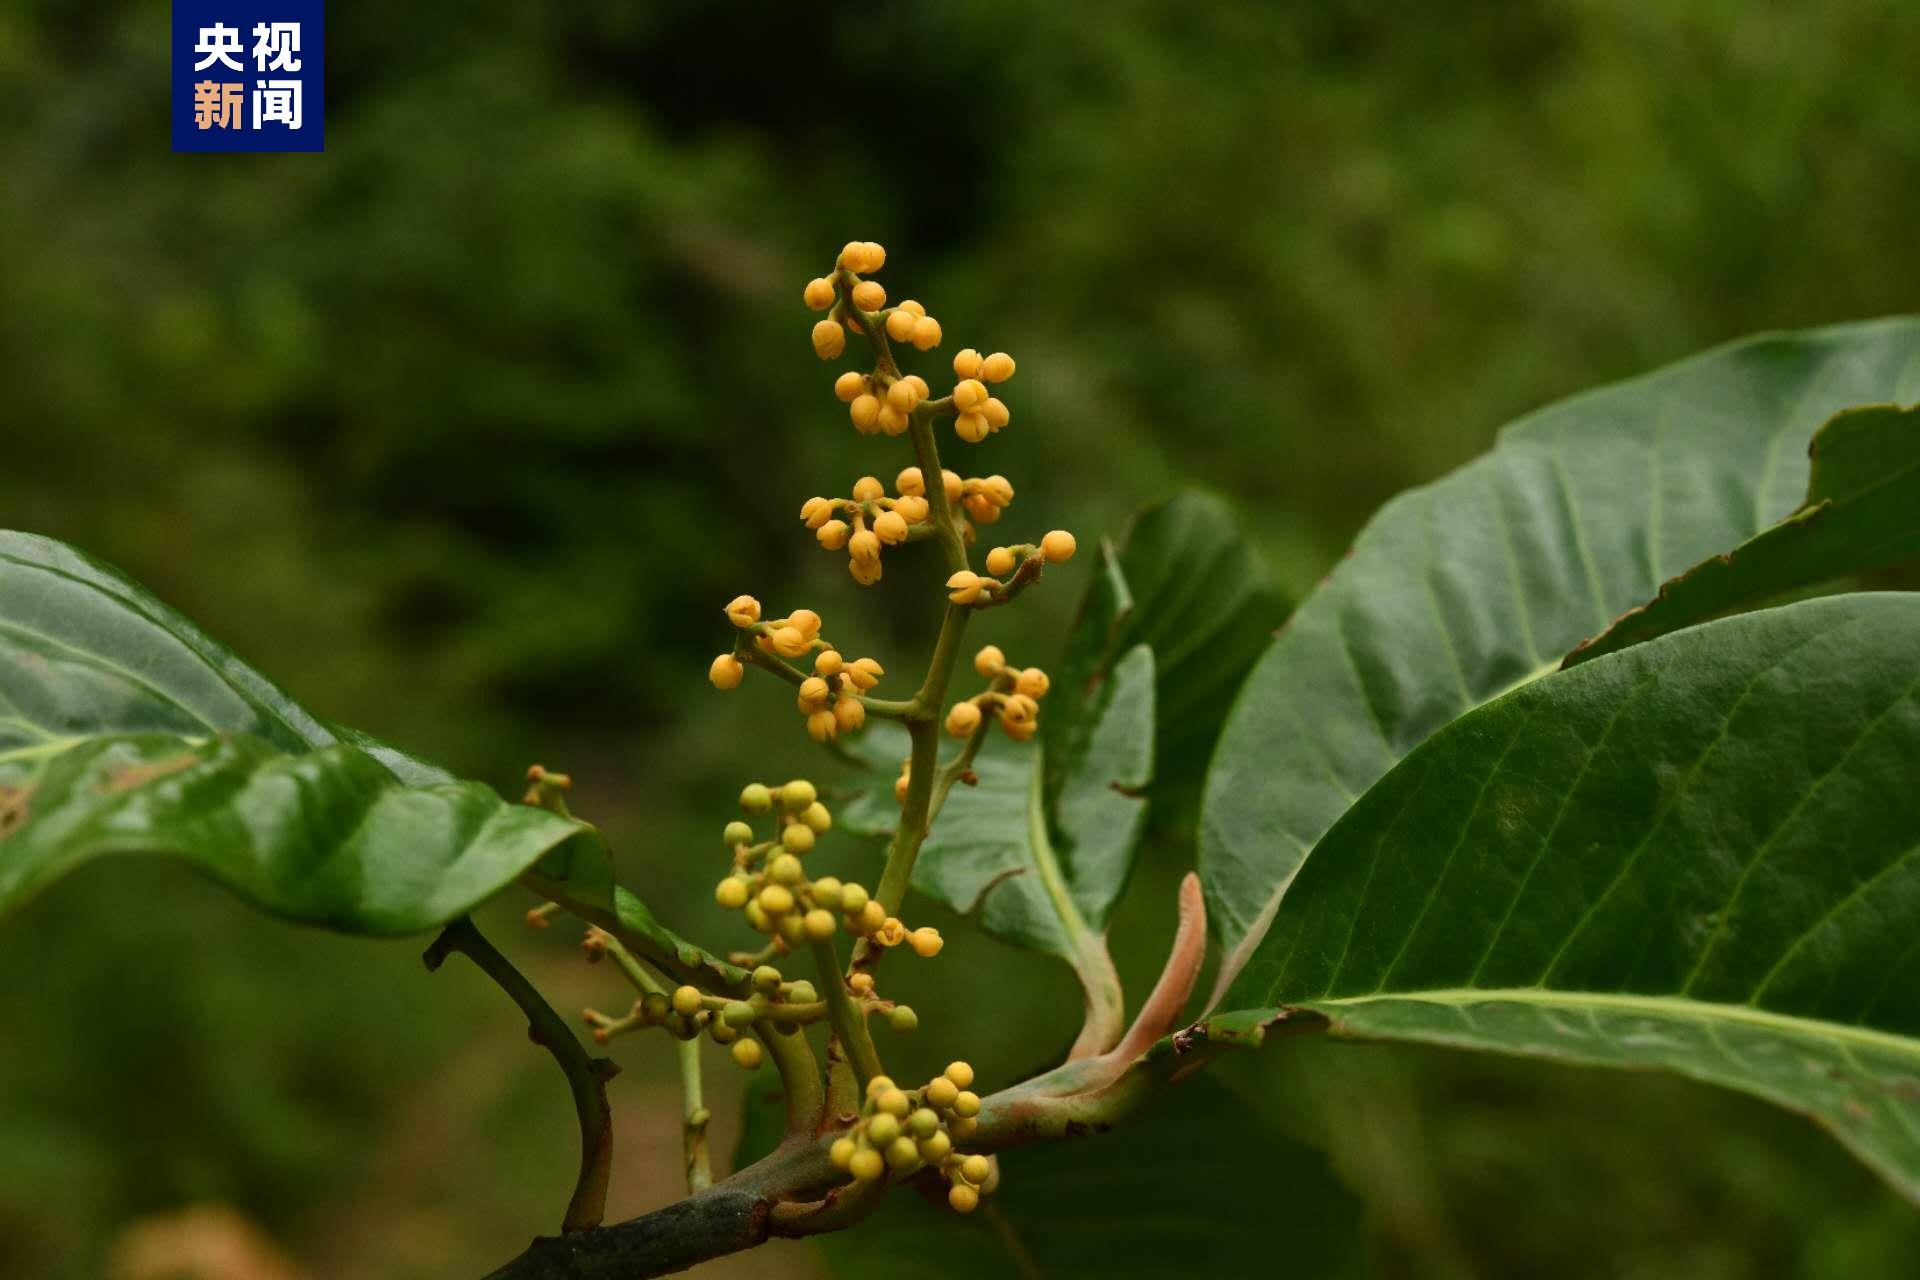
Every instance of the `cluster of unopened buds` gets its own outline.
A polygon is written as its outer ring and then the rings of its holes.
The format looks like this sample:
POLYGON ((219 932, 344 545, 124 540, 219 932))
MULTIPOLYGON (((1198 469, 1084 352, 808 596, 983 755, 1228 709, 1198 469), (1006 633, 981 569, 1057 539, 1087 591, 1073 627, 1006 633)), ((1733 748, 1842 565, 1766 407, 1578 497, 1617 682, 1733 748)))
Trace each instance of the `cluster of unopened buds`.
MULTIPOLYGON (((822 620, 812 609, 798 609, 781 619, 762 621, 759 601, 743 594, 726 605, 725 613, 761 653, 782 659, 795 659, 813 653, 813 674, 799 678, 796 703, 811 737, 822 743, 842 732, 857 730, 865 723, 866 709, 859 695, 875 688, 885 671, 878 661, 868 656, 848 660, 821 634, 822 620)), ((738 687, 744 675, 743 649, 717 656, 709 667, 709 680, 717 689, 728 690, 738 687)))
POLYGON ((930 508, 924 493, 912 494, 902 491, 899 496, 889 497, 881 480, 868 475, 855 482, 850 499, 809 498, 801 507, 800 518, 814 532, 820 545, 830 551, 848 550, 850 574, 862 585, 874 585, 882 576, 881 554, 883 547, 901 545, 915 537, 914 529, 926 529, 930 508))
POLYGON ((1077 540, 1066 530, 1054 530, 1045 535, 1039 544, 1019 544, 992 548, 986 559, 987 574, 983 575, 968 569, 956 570, 946 581, 949 599, 956 604, 984 607, 1007 600, 1016 589, 1034 579, 1045 564, 1066 562, 1077 551, 1077 540))
MULTIPOLYGON (((887 948, 904 944, 924 958, 938 954, 944 942, 938 930, 930 926, 909 930, 862 886, 829 876, 810 879, 802 861, 832 824, 830 812, 809 780, 793 780, 776 789, 759 783, 748 784, 739 796, 742 810, 751 818, 774 817, 775 834, 759 840, 750 821, 736 820, 726 826, 722 838, 735 859, 732 872, 715 887, 715 900, 724 908, 740 911, 753 929, 772 938, 775 953, 782 954, 832 939, 843 925, 850 934, 887 948)), ((889 1019, 898 1030, 912 1030, 913 1012, 901 1006, 889 1008, 889 1019)), ((871 995, 871 987, 855 994, 871 995)))
POLYGON ((969 1089, 974 1080, 973 1068, 965 1062, 955 1062, 919 1090, 902 1090, 889 1077, 877 1076, 869 1082, 859 1120, 851 1132, 835 1140, 829 1151, 832 1164, 862 1183, 880 1178, 889 1170, 904 1177, 924 1167, 937 1169, 948 1182, 948 1203, 964 1214, 976 1208, 983 1193, 990 1193, 997 1184, 997 1167, 986 1155, 961 1153, 955 1145, 973 1134, 982 1100, 969 1089))
MULTIPOLYGON (((822 360, 838 359, 845 351, 847 332, 866 333, 875 322, 891 341, 907 343, 925 353, 942 341, 941 325, 916 301, 908 299, 888 308, 886 290, 876 281, 861 277, 878 272, 885 262, 885 249, 872 242, 850 242, 842 251, 834 274, 809 280, 802 296, 812 310, 834 312, 814 325, 811 342, 822 360)), ((1017 362, 1005 352, 983 353, 968 347, 957 353, 952 363, 956 383, 948 397, 931 403, 942 412, 953 415, 956 434, 969 443, 978 443, 1009 424, 1009 406, 988 391, 988 385, 1004 383, 1015 375, 1017 362)), ((849 370, 834 381, 835 395, 846 404, 854 427, 864 434, 901 435, 908 430, 914 413, 931 399, 931 386, 917 374, 898 375, 888 366, 864 374, 849 370)))
MULTIPOLYGON (((583 1016, 596 1042, 604 1044, 622 1032, 658 1027, 682 1042, 694 1039, 704 1032, 718 1045, 727 1046, 732 1060, 743 1069, 757 1068, 765 1055, 757 1034, 789 1035, 826 1016, 826 1006, 809 981, 788 982, 771 966, 763 966, 753 974, 754 991, 744 999, 707 994, 688 984, 670 991, 652 990, 639 997, 624 1016, 612 1016, 588 1007, 583 1016)), ((582 945, 590 961, 598 961, 620 944, 603 930, 589 926, 582 945)))
POLYGON ((1009 665, 1001 648, 987 644, 974 657, 975 672, 990 682, 987 690, 953 705, 945 719, 945 728, 956 738, 969 738, 978 730, 988 714, 995 718, 1009 738, 1023 742, 1032 739, 1038 728, 1039 700, 1045 697, 1052 684, 1048 675, 1038 667, 1016 668, 1009 665))

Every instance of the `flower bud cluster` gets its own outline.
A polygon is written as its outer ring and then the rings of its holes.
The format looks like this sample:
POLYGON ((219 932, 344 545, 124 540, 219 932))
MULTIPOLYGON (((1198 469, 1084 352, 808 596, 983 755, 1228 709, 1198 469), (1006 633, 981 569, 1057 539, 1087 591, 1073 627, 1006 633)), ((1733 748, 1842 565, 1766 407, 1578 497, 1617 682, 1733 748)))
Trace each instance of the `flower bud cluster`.
POLYGON ((915 536, 914 529, 925 527, 931 510, 924 494, 901 494, 890 498, 878 477, 864 476, 854 483, 850 499, 809 498, 802 506, 799 518, 814 532, 821 546, 832 551, 847 550, 850 574, 862 585, 872 585, 882 577, 881 554, 884 547, 902 545, 915 536))
POLYGON ((973 348, 965 348, 954 356, 953 368, 957 381, 952 394, 956 433, 964 442, 977 443, 1006 426, 1010 419, 1010 410, 1002 401, 988 392, 987 385, 1005 382, 1015 374, 1015 360, 1003 351, 983 356, 973 348))
POLYGON ((1077 548, 1077 541, 1069 531, 1053 530, 1045 535, 1040 543, 992 547, 986 558, 987 574, 983 575, 968 569, 955 571, 946 581, 949 597, 954 603, 981 607, 1004 602, 1019 589, 1038 577, 1043 565, 1062 563, 1072 558, 1077 548))
MULTIPOLYGON (((761 652, 785 660, 813 653, 812 674, 799 679, 795 705, 805 719, 809 735, 821 743, 832 739, 838 732, 858 730, 865 722, 866 708, 859 695, 876 687, 885 670, 878 661, 868 656, 848 660, 821 634, 822 620, 812 609, 798 609, 782 619, 762 620, 760 603, 750 595, 737 596, 724 610, 734 625, 747 635, 761 652)), ((709 668, 709 680, 722 690, 737 688, 745 672, 738 650, 717 656, 709 668)))
POLYGON ((987 716, 995 718, 1009 738, 1022 742, 1030 740, 1038 730, 1039 701, 1049 692, 1051 680, 1039 667, 1016 668, 1011 666, 999 646, 987 645, 975 654, 974 667, 977 673, 990 682, 987 690, 952 706, 944 720, 949 734, 959 738, 969 738, 979 730, 987 716))
POLYGON ((944 943, 938 930, 930 926, 910 930, 858 883, 844 883, 832 876, 809 877, 802 861, 833 822, 813 783, 802 778, 774 788, 758 783, 749 784, 740 794, 741 809, 751 818, 774 817, 775 836, 759 840, 751 822, 736 820, 727 824, 722 838, 734 857, 733 871, 715 887, 715 902, 730 910, 739 910, 751 927, 773 939, 775 950, 782 954, 832 939, 843 926, 850 934, 889 947, 907 944, 921 957, 936 955, 944 943))
MULTIPOLYGON (((588 1007, 582 1014, 596 1043, 606 1044, 613 1036, 631 1030, 660 1027, 681 1041, 692 1040, 704 1032, 716 1044, 728 1047, 733 1061, 745 1070, 759 1066, 765 1051, 756 1036, 766 1033, 792 1035, 802 1026, 825 1017, 825 1006, 810 982, 786 982, 772 966, 763 966, 754 973, 755 991, 746 999, 709 995, 688 984, 669 992, 649 990, 621 1017, 613 1017, 588 1007)), ((589 960, 597 962, 619 944, 606 932, 590 925, 581 944, 589 960)))
POLYGON ((980 1195, 997 1184, 995 1164, 985 1155, 961 1153, 955 1145, 975 1132, 981 1101, 969 1088, 975 1079, 972 1067, 964 1062, 954 1062, 920 1090, 902 1090, 889 1077, 877 1076, 869 1082, 858 1121, 850 1132, 835 1140, 829 1151, 831 1163, 858 1182, 874 1181, 890 1171, 904 1178, 927 1166, 938 1170, 949 1182, 948 1204, 960 1213, 970 1212, 978 1206, 980 1195))

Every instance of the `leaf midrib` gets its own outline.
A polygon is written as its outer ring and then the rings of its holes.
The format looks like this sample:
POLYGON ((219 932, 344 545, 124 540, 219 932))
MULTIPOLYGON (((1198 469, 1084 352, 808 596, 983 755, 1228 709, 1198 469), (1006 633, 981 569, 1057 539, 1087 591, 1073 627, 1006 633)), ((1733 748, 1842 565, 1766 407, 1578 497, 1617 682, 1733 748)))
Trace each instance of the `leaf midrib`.
POLYGON ((1920 1060, 1920 1039, 1860 1026, 1778 1013, 1744 1004, 1702 1001, 1685 997, 1556 990, 1538 987, 1520 988, 1445 988, 1310 999, 1293 1002, 1297 1007, 1320 1010, 1404 1002, 1454 1006, 1501 1003, 1662 1016, 1714 1023, 1737 1023, 1818 1040, 1843 1040, 1920 1060))

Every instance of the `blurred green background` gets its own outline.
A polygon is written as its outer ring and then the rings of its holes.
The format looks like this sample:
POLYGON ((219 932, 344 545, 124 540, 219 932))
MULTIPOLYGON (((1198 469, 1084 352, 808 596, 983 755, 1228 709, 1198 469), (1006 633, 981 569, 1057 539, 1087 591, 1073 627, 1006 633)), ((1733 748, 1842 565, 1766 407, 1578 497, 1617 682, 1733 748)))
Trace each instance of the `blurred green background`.
MULTIPOLYGON (((741 781, 813 767, 783 689, 713 694, 702 673, 729 633, 718 606, 745 590, 782 611, 806 602, 898 672, 921 661, 929 613, 904 566, 866 594, 792 520, 800 499, 905 464, 900 444, 854 436, 809 345, 800 288, 850 236, 886 243, 888 291, 926 301, 957 345, 1013 351, 1012 428, 965 456, 966 470, 1012 477, 1018 528, 1116 531, 1130 508, 1193 482, 1227 493, 1286 588, 1307 590, 1380 501, 1483 450, 1499 423, 1546 400, 1751 331, 1911 310, 1919 293, 1920 141, 1911 94, 1920 10, 1902 3, 1152 4, 507 3, 330 6, 325 155, 172 155, 167 148, 167 4, 15 0, 0 8, 0 522, 68 539, 124 567, 323 712, 505 787, 531 759, 574 773, 576 807, 610 831, 631 884, 686 933, 732 938, 709 898, 718 828, 741 781)), ((474 1276, 556 1221, 575 1157, 565 1094, 503 1000, 460 963, 429 978, 412 943, 373 944, 274 926, 174 867, 116 863, 79 873, 0 926, 0 1276, 152 1278, 196 1250, 254 1251, 208 1276, 474 1276)), ((1339 1179, 1366 1199, 1368 1249, 1386 1276, 1910 1276, 1920 1221, 1804 1121, 1680 1082, 1396 1050, 1287 1044, 1223 1072, 1243 1107, 1328 1148, 1339 1179)), ((914 971, 924 1030, 900 1052, 915 1067, 966 1052, 994 1085, 1058 1052, 1078 1015, 1070 978, 927 911, 954 936, 941 985, 914 971)), ((622 1044, 615 1208, 625 1216, 671 1199, 678 1178, 671 1052, 649 1038, 622 1044)), ((1137 994, 1155 969, 1187 849, 1174 832, 1153 849, 1115 928, 1121 967, 1137 994)), ((511 901, 487 918, 566 1009, 621 997, 559 934, 518 935, 511 901)), ((1084 557, 990 631, 1021 662, 1050 662, 1084 581, 1084 557)), ((792 1244, 713 1267, 713 1276, 824 1275, 822 1254, 792 1244)), ((1253 1240, 1245 1269, 1314 1274, 1295 1249, 1253 1240)), ((717 1056, 710 1074, 724 1150, 741 1081, 717 1056)), ((1268 1196, 1317 1203, 1272 1166, 1268 1196)), ((842 838, 836 858, 870 868, 874 851, 842 838)))

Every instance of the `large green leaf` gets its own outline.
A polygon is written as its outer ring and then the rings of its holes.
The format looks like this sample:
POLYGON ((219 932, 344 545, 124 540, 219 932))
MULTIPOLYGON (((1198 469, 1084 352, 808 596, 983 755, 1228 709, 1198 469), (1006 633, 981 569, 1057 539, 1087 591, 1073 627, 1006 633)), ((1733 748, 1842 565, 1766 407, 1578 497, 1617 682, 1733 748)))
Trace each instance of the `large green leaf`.
POLYGON ((1710 557, 1662 585, 1658 595, 1573 651, 1562 664, 1570 666, 1795 588, 1920 557, 1920 409, 1871 406, 1839 413, 1817 432, 1810 447, 1811 470, 1804 503, 1787 517, 1736 548, 1710 557))
POLYGON ((1260 938, 1306 854, 1351 804, 1420 742, 1464 712, 1552 669, 1581 639, 1600 632, 1684 567, 1749 539, 1799 505, 1808 480, 1803 442, 1835 412, 1853 405, 1920 399, 1920 320, 1893 320, 1746 340, 1641 378, 1585 394, 1542 410, 1506 429, 1493 452, 1434 484, 1403 495, 1381 511, 1323 586, 1301 605, 1245 684, 1215 753, 1202 808, 1200 864, 1212 923, 1227 952, 1222 974, 1230 978, 1260 938))
POLYGON ((1847 595, 1734 617, 1670 635, 1535 681, 1446 727, 1372 789, 1321 841, 1214 1019, 1218 1031, 1256 1035, 1267 1021, 1305 1009, 1329 1019, 1335 1035, 1418 1040, 1597 1064, 1664 1068, 1755 1094, 1811 1115, 1908 1194, 1920 1198, 1920 751, 1920 595, 1847 595))
POLYGON ((873 1217, 851 1230, 818 1238, 830 1274, 843 1280, 977 1280, 988 1277, 1132 1277, 1284 1275, 1313 1280, 1368 1274, 1361 1203, 1333 1178, 1324 1155, 1289 1137, 1212 1080, 1203 1076, 1181 1085, 1109 1133, 1077 1141, 1018 1148, 1002 1155, 1001 1187, 974 1214, 962 1217, 903 1188, 891 1192, 873 1217))
POLYGON ((254 903, 295 920, 356 932, 397 933, 425 929, 455 918, 531 869, 586 899, 613 904, 607 851, 591 827, 530 806, 508 804, 483 784, 462 781, 357 733, 331 727, 129 579, 66 546, 34 535, 0 532, 0 910, 15 905, 54 877, 91 858, 118 853, 156 853, 184 857, 254 903))
POLYGON ((1060 665, 1041 730, 1050 752, 1048 794, 1057 791, 1065 775, 1066 758, 1056 745, 1076 734, 1083 710, 1120 657, 1139 643, 1154 651, 1157 735, 1153 786, 1156 814, 1163 819, 1193 804, 1215 739, 1241 681, 1270 641, 1285 612, 1284 602, 1224 500, 1192 489, 1136 514, 1119 548, 1103 539, 1098 570, 1090 583, 1060 665))

